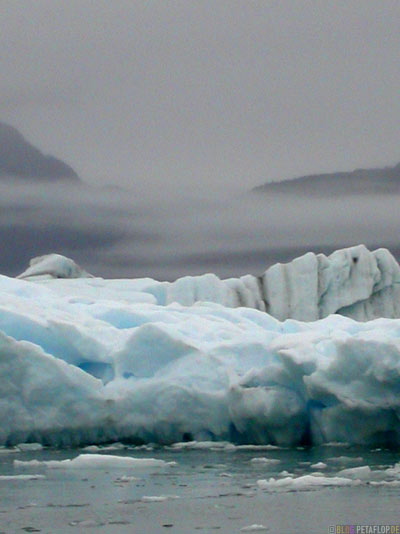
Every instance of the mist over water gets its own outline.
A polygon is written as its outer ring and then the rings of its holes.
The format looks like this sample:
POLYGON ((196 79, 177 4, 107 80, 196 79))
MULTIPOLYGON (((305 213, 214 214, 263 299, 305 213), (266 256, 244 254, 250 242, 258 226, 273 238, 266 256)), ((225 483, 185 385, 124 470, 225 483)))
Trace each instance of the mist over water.
POLYGON ((0 186, 0 236, 2 247, 0 258, 0 270, 2 274, 17 275, 26 267, 30 257, 55 252, 69 256, 95 275, 114 278, 150 276, 159 279, 171 280, 181 276, 213 272, 222 277, 236 276, 247 273, 260 274, 270 265, 279 261, 285 262, 308 251, 329 253, 338 248, 364 243, 370 248, 387 247, 398 257, 398 231, 400 220, 397 195, 379 194, 311 198, 297 195, 275 193, 257 194, 237 189, 216 191, 181 190, 177 192, 114 189, 52 185, 28 186, 2 182, 0 186))

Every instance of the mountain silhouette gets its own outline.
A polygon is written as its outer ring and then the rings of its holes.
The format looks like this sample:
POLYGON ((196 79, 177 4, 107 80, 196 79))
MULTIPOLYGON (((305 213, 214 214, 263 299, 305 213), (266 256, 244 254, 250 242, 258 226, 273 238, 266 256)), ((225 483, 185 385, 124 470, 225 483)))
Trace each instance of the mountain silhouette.
POLYGON ((0 122, 0 179, 4 178, 16 180, 35 181, 64 181, 79 184, 80 180, 76 172, 68 165, 55 157, 44 154, 26 140, 18 130, 4 122, 0 122))
POLYGON ((284 193, 291 193, 301 195, 314 195, 318 196, 356 194, 371 194, 375 193, 394 194, 400 194, 400 163, 393 167, 389 167, 369 169, 359 169, 349 172, 337 172, 321 174, 309 175, 277 182, 271 182, 255 187, 252 191, 258 193, 267 193, 271 192, 284 193))

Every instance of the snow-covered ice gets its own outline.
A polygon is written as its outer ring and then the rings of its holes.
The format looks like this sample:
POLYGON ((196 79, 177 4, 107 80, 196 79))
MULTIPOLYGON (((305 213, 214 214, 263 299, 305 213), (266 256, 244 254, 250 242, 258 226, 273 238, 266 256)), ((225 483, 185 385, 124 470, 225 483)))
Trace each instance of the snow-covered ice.
MULTIPOLYGON (((378 315, 396 315, 398 309, 399 267, 388 251, 369 252, 362 245, 332 254, 329 258, 305 256, 285 266, 272 266, 258 286, 250 276, 223 282, 213 275, 182 279, 172 283, 149 280, 106 280, 95 278, 61 278, 25 273, 23 280, 0 276, 0 444, 13 445, 26 442, 60 446, 96 444, 120 440, 149 443, 176 444, 174 449, 201 448, 236 450, 231 443, 278 446, 343 442, 356 444, 391 445, 400 444, 400 320, 382 318, 362 323, 341 315, 324 316, 335 311, 363 319, 378 315), (281 321, 265 312, 265 308, 280 318, 297 317, 281 321), (286 308, 281 312, 276 311, 279 299, 286 308), (256 287, 269 290, 256 296, 256 287), (283 278, 289 285, 282 289, 283 278), (313 283, 309 277, 313 265, 313 283)), ((58 258, 60 271, 55 270, 56 276, 64 274, 64 262, 58 258)))

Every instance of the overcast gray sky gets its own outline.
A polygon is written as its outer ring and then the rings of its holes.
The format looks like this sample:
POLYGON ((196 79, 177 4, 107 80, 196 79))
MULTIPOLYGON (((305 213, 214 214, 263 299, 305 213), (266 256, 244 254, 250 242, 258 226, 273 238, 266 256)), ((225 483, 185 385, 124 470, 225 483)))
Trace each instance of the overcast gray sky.
POLYGON ((71 163, 84 180, 94 183, 114 183, 133 186, 137 192, 159 190, 161 186, 171 189, 235 187, 246 189, 263 182, 307 173, 394 164, 399 161, 400 85, 400 0, 342 0, 330 1, 278 0, 152 0, 0 0, 1 98, 0 119, 17 127, 34 145, 71 163))

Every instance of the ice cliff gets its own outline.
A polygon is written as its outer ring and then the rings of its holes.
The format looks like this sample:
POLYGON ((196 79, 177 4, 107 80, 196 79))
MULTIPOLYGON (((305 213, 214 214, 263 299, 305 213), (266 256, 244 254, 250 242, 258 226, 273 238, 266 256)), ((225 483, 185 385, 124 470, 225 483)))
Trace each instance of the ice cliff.
MULTIPOLYGON (((334 313, 365 321, 381 317, 400 318, 400 266, 388 250, 380 249, 371 252, 363 245, 353 247, 336 251, 328 257, 322 254, 307 253, 287 264, 276 264, 267 269, 262 276, 246 275, 236 279, 221 280, 214 274, 183 277, 171 283, 145 279, 117 281, 113 280, 106 281, 99 279, 91 284, 84 283, 85 291, 90 287, 96 287, 94 292, 99 295, 116 290, 124 294, 124 299, 136 301, 138 293, 142 293, 142 298, 162 306, 175 302, 188 306, 202 301, 219 303, 227 307, 246 307, 265 311, 279 320, 291 318, 306 321, 314 321, 334 313)), ((33 259, 30 266, 19 278, 38 281, 40 277, 47 286, 60 293, 70 291, 71 283, 64 285, 52 280, 62 278, 86 278, 91 276, 69 259, 56 254, 33 259)), ((77 280, 73 287, 77 291, 81 283, 77 280)))
POLYGON ((332 441, 379 445, 400 445, 400 320, 382 318, 362 323, 336 314, 311 322, 335 311, 365 319, 379 314, 398 315, 398 292, 399 267, 389 252, 382 250, 371 253, 362 246, 336 252, 327 258, 308 254, 287 265, 274 265, 259 279, 252 277, 223 281, 212 275, 181 279, 173 283, 150 280, 107 280, 86 277, 88 273, 65 270, 62 258, 56 270, 51 257, 34 263, 23 280, 0 276, 0 444, 13 444, 28 441, 62 446, 120 440, 169 443, 191 439, 286 445, 323 443, 332 441), (47 261, 52 265, 46 274, 42 264, 47 261), (60 276, 84 276, 80 278, 56 278, 60 276))

